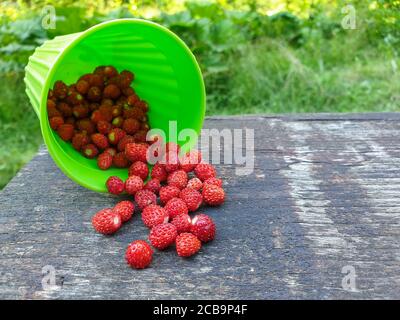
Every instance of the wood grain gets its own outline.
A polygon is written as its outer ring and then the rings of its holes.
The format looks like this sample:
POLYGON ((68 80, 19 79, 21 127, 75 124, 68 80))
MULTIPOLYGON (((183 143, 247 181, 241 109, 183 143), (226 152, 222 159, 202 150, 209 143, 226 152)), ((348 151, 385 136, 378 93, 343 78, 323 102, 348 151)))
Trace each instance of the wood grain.
POLYGON ((151 268, 140 271, 131 270, 124 262, 123 257, 126 246, 135 239, 146 238, 148 231, 143 225, 138 214, 113 237, 104 237, 93 232, 90 222, 91 215, 100 208, 112 206, 119 198, 90 191, 77 185, 64 176, 55 165, 43 146, 38 154, 6 187, 0 194, 0 299, 98 299, 102 298, 119 299, 303 299, 400 299, 400 117, 398 113, 374 114, 307 115, 228 117, 207 118, 205 128, 255 129, 255 171, 247 176, 236 176, 235 165, 223 164, 216 166, 224 180, 228 201, 220 208, 206 208, 202 211, 214 217, 218 230, 217 237, 212 243, 205 245, 197 256, 187 260, 178 258, 173 248, 162 253, 156 252, 151 268), (55 266, 57 287, 52 290, 42 290, 42 268, 47 265, 55 266), (356 274, 356 291, 349 291, 342 288, 342 268, 352 266, 356 274))

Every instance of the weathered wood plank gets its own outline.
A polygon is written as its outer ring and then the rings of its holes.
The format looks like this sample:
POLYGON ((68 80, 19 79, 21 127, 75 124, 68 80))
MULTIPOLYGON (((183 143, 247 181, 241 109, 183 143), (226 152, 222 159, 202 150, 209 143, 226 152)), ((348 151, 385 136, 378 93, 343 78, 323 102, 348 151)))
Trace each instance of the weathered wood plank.
POLYGON ((146 238, 148 232, 137 215, 113 237, 102 237, 91 230, 90 217, 96 210, 116 203, 118 198, 89 191, 75 184, 63 175, 54 164, 44 148, 9 184, 0 194, 0 298, 36 299, 45 298, 74 299, 78 298, 197 299, 205 298, 218 299, 269 299, 290 298, 331 299, 400 298, 400 144, 399 139, 400 113, 376 113, 372 114, 330 114, 232 117, 214 117, 206 119, 205 128, 231 129, 250 128, 255 129, 255 171, 247 176, 236 176, 234 165, 222 164, 217 166, 225 184, 228 200, 222 208, 203 208, 215 219, 218 230, 217 238, 192 259, 178 259, 173 248, 162 253, 157 252, 151 268, 140 271, 132 270, 125 265, 123 256, 126 245, 135 239, 146 238), (47 265, 55 266, 57 289, 47 291, 42 288, 42 268, 47 265), (356 292, 345 290, 342 286, 343 270, 345 266, 354 268, 356 275, 356 292))

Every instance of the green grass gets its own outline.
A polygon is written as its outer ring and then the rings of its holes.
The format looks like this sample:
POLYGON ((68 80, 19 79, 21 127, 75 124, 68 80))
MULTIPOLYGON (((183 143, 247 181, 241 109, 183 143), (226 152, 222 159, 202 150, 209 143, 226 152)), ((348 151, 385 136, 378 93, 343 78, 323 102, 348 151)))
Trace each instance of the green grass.
POLYGON ((22 75, 14 73, 6 75, 2 74, 0 85, 0 134, 1 138, 0 151, 0 189, 5 186, 8 182, 24 164, 30 160, 36 152, 42 140, 41 137, 39 122, 37 117, 29 103, 24 91, 24 87, 22 75))

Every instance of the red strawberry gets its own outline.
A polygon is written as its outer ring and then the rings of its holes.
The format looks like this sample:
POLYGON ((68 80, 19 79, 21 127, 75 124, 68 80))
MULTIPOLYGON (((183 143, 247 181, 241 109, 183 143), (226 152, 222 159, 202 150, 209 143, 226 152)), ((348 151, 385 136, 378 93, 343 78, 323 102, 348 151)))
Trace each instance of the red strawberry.
POLYGON ((128 173, 129 176, 134 175, 139 176, 142 180, 146 180, 149 171, 148 168, 147 164, 141 161, 135 161, 130 167, 128 173))
POLYGON ((176 249, 179 256, 184 257, 188 257, 193 255, 197 253, 201 248, 201 241, 194 235, 190 233, 180 233, 176 238, 176 249))
POLYGON ((110 153, 113 157, 117 154, 117 153, 115 149, 110 147, 110 148, 105 149, 104 152, 110 153))
POLYGON ((130 194, 134 195, 135 193, 143 188, 143 181, 140 177, 136 176, 129 176, 125 183, 125 189, 128 194, 130 194))
POLYGON ((169 214, 169 218, 172 220, 175 217, 182 214, 188 214, 188 208, 186 204, 182 199, 178 198, 172 198, 165 204, 164 208, 167 212, 169 214))
POLYGON ((111 154, 107 152, 104 152, 100 154, 97 159, 97 164, 100 169, 105 170, 106 170, 111 167, 113 160, 113 158, 111 154))
POLYGON ((95 125, 90 119, 86 118, 85 119, 81 119, 77 121, 77 126, 80 131, 85 132, 89 135, 93 134, 94 133, 96 128, 95 125))
POLYGON ((60 126, 64 124, 64 120, 63 117, 59 116, 54 116, 56 117, 52 117, 49 121, 50 123, 50 127, 54 130, 57 130, 60 126))
POLYGON ((146 207, 145 207, 142 213, 142 218, 143 222, 148 228, 152 228, 157 225, 168 222, 168 213, 161 207, 155 204, 152 204, 146 207))
POLYGON ((126 134, 123 130, 118 128, 113 128, 108 135, 109 142, 114 145, 117 145, 119 142, 126 134))
POLYGON ((57 132, 61 138, 62 140, 67 141, 71 140, 74 134, 74 126, 70 124, 63 124, 58 127, 57 132))
POLYGON ((99 148, 101 149, 105 149, 109 147, 109 145, 108 140, 106 136, 100 133, 94 133, 96 134, 92 134, 91 137, 92 142, 99 148))
POLYGON ((112 125, 115 127, 121 128, 123 125, 124 120, 123 119, 121 116, 117 116, 119 117, 115 117, 112 121, 112 125))
POLYGON ((213 178, 209 178, 204 181, 204 185, 211 184, 211 185, 215 185, 219 187, 223 187, 222 186, 223 183, 221 179, 214 177, 213 178))
POLYGON ((181 170, 177 170, 169 174, 167 181, 168 185, 178 187, 176 188, 182 189, 186 187, 188 180, 187 174, 185 171, 181 170))
POLYGON ((206 203, 211 206, 217 206, 223 204, 223 203, 225 199, 225 193, 223 189, 222 188, 215 185, 209 184, 205 184, 203 187, 202 195, 205 203, 206 203))
POLYGON ((91 159, 95 158, 98 154, 99 152, 97 148, 94 144, 86 144, 82 149, 82 154, 86 157, 90 159, 91 159))
POLYGON ((209 178, 216 177, 216 171, 213 165, 205 163, 201 163, 197 165, 194 170, 196 176, 202 181, 204 181, 208 179, 209 178))
POLYGON ((125 188, 125 184, 124 183, 119 177, 115 176, 112 176, 108 178, 106 182, 106 186, 108 190, 109 193, 118 195, 119 194, 123 192, 125 188))
POLYGON ((134 212, 135 207, 133 203, 130 201, 125 200, 118 203, 117 203, 113 209, 114 212, 118 213, 121 217, 122 222, 125 222, 129 220, 132 216, 134 212))
POLYGON ((179 188, 172 186, 164 186, 166 187, 161 187, 159 194, 161 203, 165 204, 166 203, 171 199, 179 196, 180 190, 179 188))
POLYGON ((202 157, 200 152, 196 150, 191 150, 191 151, 185 154, 179 159, 180 161, 180 165, 181 169, 187 172, 189 172, 193 171, 197 164, 199 164, 201 161, 202 157))
POLYGON ((153 227, 150 232, 149 237, 150 242, 152 246, 160 250, 162 250, 168 247, 174 243, 178 234, 177 235, 177 230, 176 226, 170 223, 164 223, 153 227))
POLYGON ((215 236, 216 230, 215 224, 211 217, 207 215, 203 214, 199 214, 192 218, 190 232, 196 236, 199 240, 203 242, 207 242, 213 240, 215 236))
POLYGON ((135 139, 131 136, 129 135, 127 135, 119 141, 118 146, 118 150, 122 152, 125 152, 125 148, 128 143, 135 143, 135 139))
POLYGON ((141 210, 142 210, 149 205, 158 203, 157 202, 157 196, 152 192, 151 191, 142 189, 142 190, 137 191, 135 194, 135 201, 141 210))
POLYGON ((151 176, 153 179, 157 179, 161 182, 166 181, 167 179, 167 173, 163 165, 157 162, 153 167, 151 172, 151 176))
POLYGON ((178 154, 180 150, 180 146, 174 142, 167 142, 165 146, 166 154, 177 155, 179 155, 178 154))
POLYGON ((73 136, 72 141, 72 146, 78 151, 80 151, 85 145, 89 144, 90 140, 88 136, 84 133, 77 133, 73 136))
POLYGON ((137 132, 140 128, 140 122, 136 119, 132 118, 128 118, 123 122, 122 129, 128 134, 133 134, 137 132))
POLYGON ((156 194, 156 195, 159 194, 159 191, 161 187, 161 184, 159 180, 155 178, 153 179, 148 180, 144 187, 144 189, 149 190, 156 194))
POLYGON ((109 133, 112 129, 112 124, 106 121, 102 120, 97 122, 97 128, 98 132, 104 135, 108 135, 109 133))
POLYGON ((164 167, 167 173, 171 173, 179 169, 180 165, 179 164, 179 159, 177 155, 173 153, 167 153, 164 157, 163 162, 165 163, 164 167))
POLYGON ((188 182, 187 187, 190 188, 194 189, 198 191, 202 189, 203 184, 200 179, 199 179, 195 177, 195 178, 190 179, 188 182))
POLYGON ((115 85, 113 84, 109 84, 104 88, 103 95, 106 99, 107 98, 115 99, 119 97, 121 93, 120 89, 115 85))
POLYGON ((195 211, 199 208, 202 203, 203 198, 201 194, 197 191, 194 189, 189 188, 185 188, 180 192, 179 196, 186 204, 190 212, 194 212, 195 211))
POLYGON ((113 158, 113 163, 115 167, 120 168, 125 168, 129 166, 129 162, 127 158, 126 157, 124 152, 118 152, 113 158))
POLYGON ((114 212, 111 208, 107 208, 100 211, 95 214, 92 219, 92 224, 95 230, 100 233, 105 234, 111 234, 115 232, 120 228, 121 224, 121 218, 119 214, 114 212))
POLYGON ((125 154, 128 159, 133 162, 137 161, 141 161, 147 163, 147 150, 148 146, 144 144, 132 143, 128 143, 125 148, 125 154))
POLYGON ((125 259, 130 266, 140 270, 149 266, 152 260, 153 251, 150 246, 146 241, 142 240, 136 240, 131 243, 127 248, 125 255, 125 259))
POLYGON ((182 214, 173 218, 171 223, 176 226, 178 234, 185 232, 190 232, 191 226, 191 219, 189 215, 187 214, 182 214))

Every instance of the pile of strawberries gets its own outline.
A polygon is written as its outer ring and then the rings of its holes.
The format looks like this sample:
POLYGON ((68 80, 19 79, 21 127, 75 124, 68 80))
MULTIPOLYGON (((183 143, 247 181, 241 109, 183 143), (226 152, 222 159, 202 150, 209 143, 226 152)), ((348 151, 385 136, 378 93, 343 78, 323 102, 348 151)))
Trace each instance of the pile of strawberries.
POLYGON ((113 176, 107 180, 106 185, 109 192, 113 194, 120 194, 124 192, 134 197, 134 202, 126 200, 120 202, 113 208, 107 208, 100 211, 93 216, 92 223, 95 230, 103 234, 111 234, 117 231, 123 223, 131 219, 136 207, 141 213, 142 222, 150 229, 148 241, 142 240, 136 240, 128 246, 125 257, 128 264, 135 268, 145 268, 151 263, 153 254, 153 247, 161 251, 175 243, 178 256, 188 257, 197 253, 201 248, 202 243, 208 242, 214 239, 216 230, 214 221, 207 215, 200 213, 192 217, 188 214, 198 210, 201 205, 218 206, 224 203, 225 193, 222 187, 222 180, 218 178, 214 166, 203 162, 201 153, 196 150, 180 155, 179 146, 173 143, 167 143, 165 156, 154 165, 149 177, 149 171, 146 160, 147 148, 146 144, 128 143, 125 150, 126 156, 133 162, 129 169, 129 176, 126 181, 122 181, 119 177, 113 176))
POLYGON ((75 84, 68 85, 61 81, 56 81, 52 90, 49 90, 47 102, 47 111, 50 125, 64 141, 70 141, 75 149, 80 152, 86 157, 91 159, 97 157, 97 164, 100 169, 105 170, 112 166, 120 168, 127 168, 131 163, 130 159, 125 156, 125 146, 131 142, 147 144, 146 137, 149 127, 147 114, 149 105, 137 95, 131 85, 135 75, 131 71, 124 70, 119 73, 114 66, 99 66, 92 73, 81 76, 75 84))

